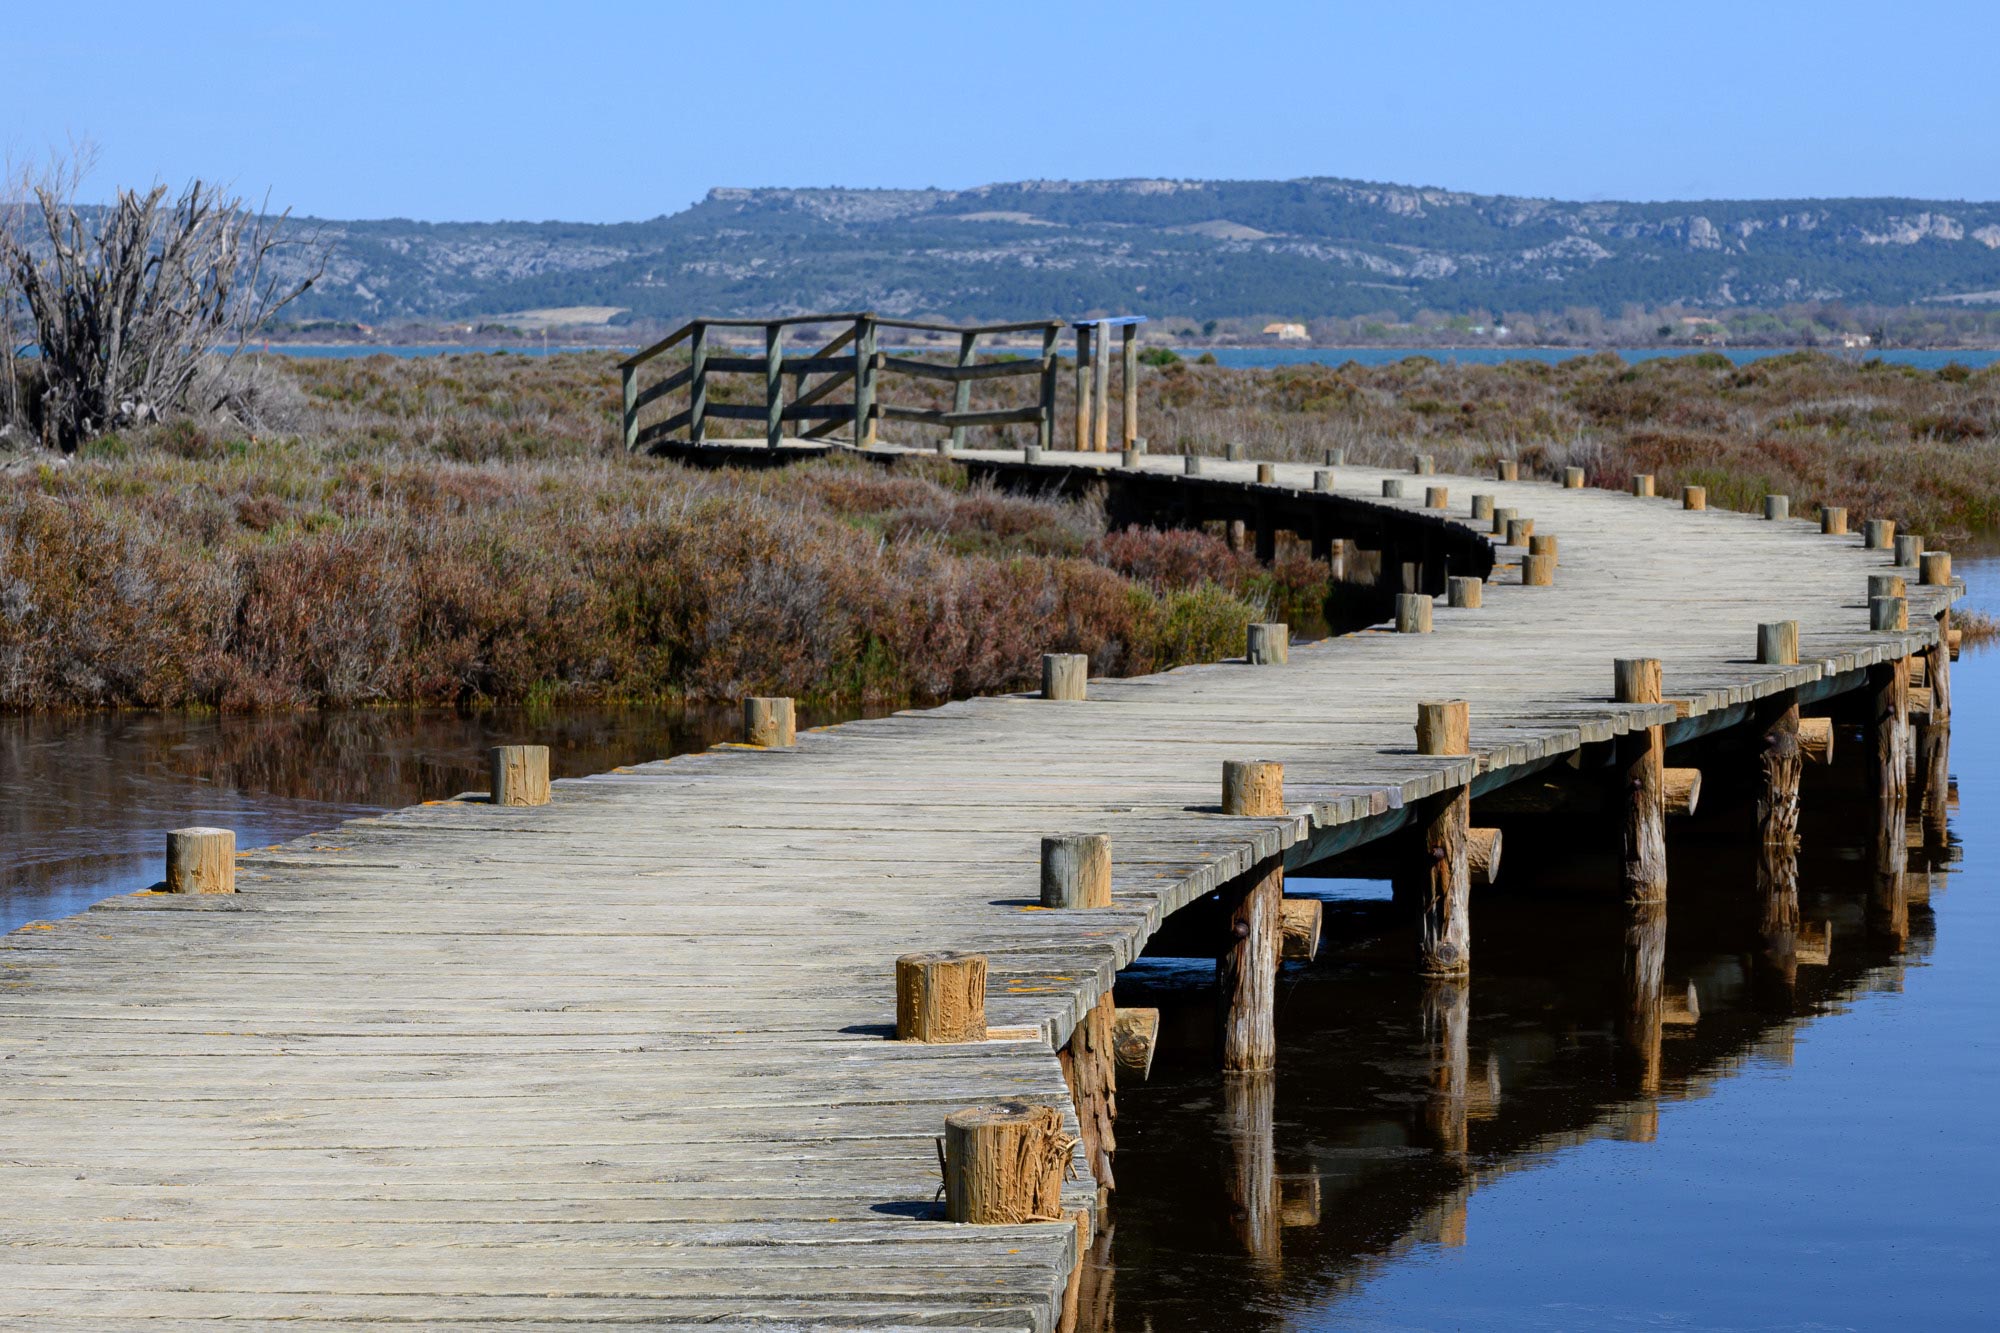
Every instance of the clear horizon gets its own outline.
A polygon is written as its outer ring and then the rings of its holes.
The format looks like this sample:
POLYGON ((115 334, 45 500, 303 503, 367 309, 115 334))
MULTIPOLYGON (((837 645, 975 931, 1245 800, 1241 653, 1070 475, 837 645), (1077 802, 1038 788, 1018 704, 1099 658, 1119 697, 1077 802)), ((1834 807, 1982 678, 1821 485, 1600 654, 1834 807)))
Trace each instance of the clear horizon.
POLYGON ((1543 4, 1527 18, 1456 3, 1391 13, 1359 5, 1261 4, 1234 11, 1182 3, 969 11, 888 2, 842 9, 778 2, 747 13, 595 3, 566 6, 559 19, 521 0, 404 9, 372 0, 300 19, 241 4, 193 5, 162 29, 154 8, 116 0, 86 32, 14 31, 6 40, 0 150, 17 165, 81 139, 97 148, 86 199, 157 180, 218 179, 283 209, 330 218, 634 222, 685 209, 713 187, 947 189, 1026 179, 1277 179, 1324 176, 1580 201, 1895 197, 1945 201, 2000 199, 2000 159, 1984 141, 2000 100, 1985 67, 1994 20, 1986 7, 1946 2, 1901 25, 1858 3, 1681 6, 1669 14, 1543 4))

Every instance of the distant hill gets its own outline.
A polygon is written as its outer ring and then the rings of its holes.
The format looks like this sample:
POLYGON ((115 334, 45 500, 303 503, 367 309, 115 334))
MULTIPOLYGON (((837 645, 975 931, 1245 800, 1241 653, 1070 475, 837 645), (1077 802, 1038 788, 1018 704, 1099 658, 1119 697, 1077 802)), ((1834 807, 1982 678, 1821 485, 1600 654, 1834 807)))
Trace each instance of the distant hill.
POLYGON ((597 306, 625 310, 620 320, 861 308, 968 318, 1020 318, 1103 310, 1207 320, 1270 313, 1305 318, 1432 310, 1451 313, 1684 305, 1717 309, 1816 301, 1886 305, 2000 298, 2000 204, 1890 199, 1581 203, 1323 179, 1270 182, 1133 180, 996 184, 967 190, 717 189, 693 208, 647 221, 621 224, 317 222, 338 247, 327 275, 296 311, 297 317, 365 321, 483 319, 514 312, 597 306))

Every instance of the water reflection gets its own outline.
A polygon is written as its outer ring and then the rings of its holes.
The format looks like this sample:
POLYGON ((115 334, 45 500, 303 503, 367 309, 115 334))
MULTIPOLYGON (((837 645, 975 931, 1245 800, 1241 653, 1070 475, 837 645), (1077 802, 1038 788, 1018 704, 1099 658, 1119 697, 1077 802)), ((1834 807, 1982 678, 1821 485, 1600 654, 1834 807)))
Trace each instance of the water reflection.
MULTIPOLYGON (((484 752, 492 745, 528 741, 550 745, 553 777, 577 776, 696 749, 733 736, 739 723, 734 710, 589 709, 556 712, 408 710, 218 717, 133 713, 65 717, 0 716, 0 881, 0 929, 81 910, 104 897, 145 887, 159 879, 164 830, 198 823, 232 827, 241 846, 258 846, 332 827, 343 819, 486 787, 484 752)), ((801 725, 819 725, 839 717, 801 716, 801 725)))
MULTIPOLYGON (((1728 1321, 1725 1290, 1684 1237, 1653 1234, 1646 1263, 1665 1273, 1659 1292, 1627 1291, 1604 1314, 1552 1313, 1557 1296, 1516 1277, 1548 1264, 1540 1229, 1556 1223, 1534 1210, 1487 1234, 1475 1226, 1482 1191, 1587 1144, 1618 1140, 1670 1162, 1681 1148, 1662 1111, 1716 1094, 1740 1075, 1790 1065, 1802 1030, 1874 992, 1901 989, 1905 968, 1929 956, 1936 932, 1929 899, 1940 891, 1958 848, 1928 815, 1953 804, 1947 779, 1938 778, 1936 802, 1868 795, 1859 744, 1844 763, 1808 774, 1800 848, 1760 846, 1746 804, 1724 779, 1709 818, 1675 834, 1669 903, 1625 903, 1613 877, 1595 893, 1573 867, 1527 868, 1475 906, 1480 961, 1470 981, 1423 981, 1402 960, 1409 926, 1390 901, 1329 901, 1325 951, 1314 965, 1288 964, 1280 983, 1280 1067, 1260 1079, 1219 1078, 1208 1040, 1210 992, 1195 970, 1146 959, 1119 979, 1118 1003, 1162 1007, 1162 1034, 1150 1083, 1121 1087, 1119 1189, 1109 1233, 1093 1248, 1084 1330, 1329 1327, 1586 1326, 1669 1311, 1697 1323, 1728 1321), (1492 1286, 1477 1314, 1428 1291, 1447 1253, 1469 1256, 1492 1286)), ((1739 1216, 1706 1216, 1715 1245, 1760 1253, 1794 1206, 1776 1198, 1739 1216)), ((1809 1150, 1780 1137, 1731 1145, 1751 1163, 1809 1150)), ((1567 1206, 1620 1212, 1615 1188, 1567 1206)), ((1857 1215, 1851 1243, 1835 1221, 1833 1247, 1860 1242, 1871 1223, 1857 1215)), ((1809 1322, 1823 1295, 1805 1297, 1796 1322, 1809 1322)), ((1845 1088, 1841 1099, 1865 1099, 1873 1090, 1845 1088)), ((1842 1317, 1837 1300, 1816 1315, 1842 1317)))

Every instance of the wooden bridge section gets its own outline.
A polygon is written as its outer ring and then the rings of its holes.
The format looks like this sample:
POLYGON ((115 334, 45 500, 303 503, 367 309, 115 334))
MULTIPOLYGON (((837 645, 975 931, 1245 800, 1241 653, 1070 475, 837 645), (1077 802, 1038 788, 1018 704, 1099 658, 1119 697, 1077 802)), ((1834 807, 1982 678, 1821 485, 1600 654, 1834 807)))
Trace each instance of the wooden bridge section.
MULTIPOLYGON (((1797 709, 1845 694, 1871 703, 1884 782, 1905 771, 1909 660, 1930 662, 1935 720, 1947 705, 1949 569, 1806 520, 1685 509, 1682 502, 1559 484, 1205 459, 1201 478, 1296 531, 1324 514, 1326 536, 1365 518, 1420 538, 1406 633, 1383 629, 1143 678, 1089 680, 1085 698, 990 697, 787 737, 782 714, 759 713, 761 746, 730 747, 554 785, 547 805, 438 802, 238 858, 234 894, 140 894, 13 934, 0 955, 0 1097, 8 1128, 0 1323, 10 1327, 193 1329, 226 1320, 317 1331, 384 1322, 437 1329, 1054 1328, 1112 1156, 1106 1019, 1111 982, 1175 912, 1199 900, 1249 902, 1273 877, 1396 835, 1509 784, 1643 751, 1745 723, 1783 739, 1797 709), (1012 1224, 946 1221, 938 1146, 949 1113, 1011 1102, 1053 1109, 1069 1177, 1012 1224), (984 1039, 898 1041, 897 958, 945 950, 983 956, 984 1039), (1087 833, 1109 838, 1109 904, 1051 908, 1042 839, 1087 833), (1267 814, 1223 813, 1225 764, 1282 764, 1267 814), (1420 705, 1465 703, 1464 754, 1420 752, 1420 705), (1511 547, 1467 512, 1476 493, 1561 543, 1511 547), (1614 659, 1661 661, 1659 701, 1614 699, 1614 659), (1870 600, 1870 578, 1902 577, 1905 601, 1870 600)), ((1143 478, 1144 495, 1177 496, 1182 459, 1046 451, 959 457, 1059 480, 1088 467, 1143 478)), ((1251 995, 1278 948, 1251 919, 1252 939, 1224 941, 1224 981, 1251 995)))

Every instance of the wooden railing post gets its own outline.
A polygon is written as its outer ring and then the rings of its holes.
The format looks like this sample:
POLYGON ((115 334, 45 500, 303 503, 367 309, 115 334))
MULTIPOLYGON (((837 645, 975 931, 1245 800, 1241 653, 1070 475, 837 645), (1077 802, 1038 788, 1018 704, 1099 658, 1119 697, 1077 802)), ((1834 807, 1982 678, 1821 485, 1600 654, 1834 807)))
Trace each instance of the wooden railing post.
MULTIPOLYGON (((1222 1069, 1229 1074, 1268 1070, 1275 1064, 1275 984, 1281 946, 1279 917, 1283 880, 1282 862, 1274 858, 1237 877, 1224 892, 1231 905, 1231 930, 1228 946, 1217 961, 1222 1030, 1222 1069)), ((1224 761, 1221 811, 1230 816, 1270 817, 1284 815, 1283 765, 1267 761, 1224 761)))
POLYGON ((622 438, 625 451, 630 452, 636 448, 638 428, 637 385, 637 367, 625 366, 621 368, 622 410, 622 438))
MULTIPOLYGON (((1662 727, 1656 725, 1633 729, 1616 741, 1618 768, 1624 784, 1624 888, 1629 901, 1665 900, 1667 885, 1664 747, 1662 727)), ((1660 704, 1663 697, 1663 667, 1657 658, 1614 660, 1614 693, 1617 703, 1660 704)))
POLYGON ((768 447, 775 449, 779 446, 782 436, 782 417, 784 402, 782 380, 785 327, 774 322, 766 326, 766 358, 765 381, 766 413, 766 442, 768 447))
POLYGON ((868 315, 857 317, 855 344, 855 440, 857 447, 866 447, 876 443, 875 408, 876 382, 875 378, 876 336, 875 321, 868 315))
POLYGON ((1090 414, 1092 339, 1092 326, 1080 324, 1075 329, 1076 362, 1074 447, 1077 452, 1087 452, 1090 447, 1090 414))
MULTIPOLYGON (((1414 873, 1422 880, 1420 935, 1422 972, 1431 976, 1458 976, 1469 972, 1470 942, 1469 912, 1470 870, 1468 850, 1470 786, 1463 785, 1423 799, 1416 811, 1416 822, 1422 841, 1422 864, 1414 873)), ((1420 702, 1416 729, 1419 754, 1460 757, 1469 753, 1469 709, 1466 701, 1420 702)))
MULTIPOLYGON (((974 362, 977 333, 969 331, 961 334, 956 364, 961 369, 971 366, 974 362)), ((962 378, 955 383, 953 394, 953 413, 964 413, 970 409, 971 382, 962 378)), ((966 429, 963 425, 953 425, 950 431, 950 445, 953 450, 964 448, 966 429)))
POLYGON ((1057 351, 1061 325, 1052 324, 1044 330, 1042 350, 1042 373, 1040 379, 1040 413, 1037 423, 1037 447, 1044 450, 1052 448, 1057 396, 1057 351))
POLYGON ((1109 327, 1100 325, 1093 365, 1093 400, 1092 447, 1094 452, 1108 452, 1109 374, 1110 368, 1109 327))
POLYGON ((1121 434, 1126 447, 1130 447, 1138 434, 1138 396, 1137 389, 1139 369, 1137 356, 1136 325, 1128 324, 1121 327, 1122 379, 1123 396, 1121 418, 1121 434))
POLYGON ((690 444, 704 443, 707 406, 707 326, 697 322, 691 335, 690 400, 688 431, 690 444))

